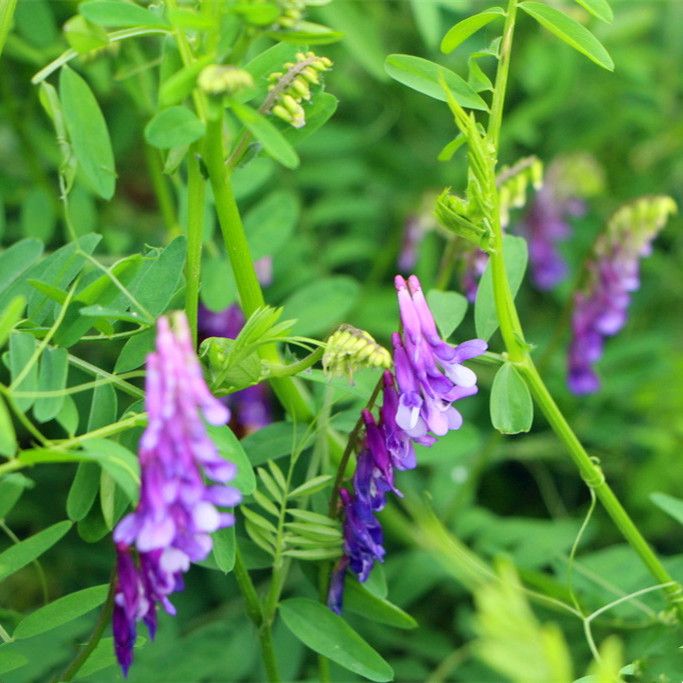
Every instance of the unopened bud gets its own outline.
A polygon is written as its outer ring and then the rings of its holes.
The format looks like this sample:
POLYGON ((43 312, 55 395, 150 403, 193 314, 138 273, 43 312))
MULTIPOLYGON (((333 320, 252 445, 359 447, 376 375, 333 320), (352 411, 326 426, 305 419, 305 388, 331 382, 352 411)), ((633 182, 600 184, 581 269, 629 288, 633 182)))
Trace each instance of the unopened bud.
POLYGON ((354 382, 352 376, 353 372, 362 368, 390 368, 392 361, 389 351, 377 343, 371 335, 365 331, 348 325, 343 325, 327 339, 322 362, 325 373, 329 378, 346 375, 350 383, 354 382))
POLYGON ((253 76, 247 71, 243 69, 229 65, 209 65, 202 70, 198 79, 198 83, 201 89, 205 92, 212 95, 227 94, 231 94, 254 86, 253 76))

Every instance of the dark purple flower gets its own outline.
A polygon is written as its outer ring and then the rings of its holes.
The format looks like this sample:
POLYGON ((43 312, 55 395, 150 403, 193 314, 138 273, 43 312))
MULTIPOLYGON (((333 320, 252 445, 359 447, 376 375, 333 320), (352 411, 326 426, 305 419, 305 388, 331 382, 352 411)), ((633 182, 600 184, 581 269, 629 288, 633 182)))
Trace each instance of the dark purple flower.
POLYGON ((336 564, 331 575, 327 604, 329 609, 340 616, 342 612, 345 577, 349 563, 349 558, 343 555, 336 564))
POLYGON ((404 335, 393 334, 394 358, 399 397, 396 422, 412 439, 419 442, 427 436, 429 431, 438 436, 445 435, 450 429, 458 429, 462 423, 462 415, 451 405, 455 400, 477 393, 476 376, 473 371, 463 365, 464 361, 480 355, 488 348, 485 341, 477 339, 468 341, 455 347, 448 344, 439 337, 433 317, 422 292, 419 280, 414 275, 409 278, 408 285, 400 275, 395 280, 404 335))
POLYGON ((488 254, 475 246, 472 246, 467 248, 463 255, 463 269, 460 277, 461 285, 463 292, 470 303, 474 303, 478 289, 479 282, 488 262, 488 254))
POLYGON ((183 588, 182 574, 188 570, 191 563, 205 559, 212 548, 210 533, 234 523, 234 515, 219 511, 216 506, 232 507, 241 501, 240 492, 226 485, 236 474, 236 465, 223 459, 209 437, 201 415, 212 425, 225 424, 229 418, 229 410, 211 395, 203 379, 202 370, 193 350, 187 320, 181 312, 173 316, 173 328, 165 315, 158 320, 156 350, 147 356, 146 401, 148 425, 140 440, 139 455, 141 470, 140 500, 136 509, 121 520, 114 531, 113 537, 117 547, 118 569, 114 613, 114 639, 117 658, 125 675, 131 663, 136 621, 144 620, 153 638, 156 625, 156 602, 172 615, 175 611, 167 596, 183 588), (130 552, 132 546, 137 550, 138 562, 137 567, 130 552), (216 485, 206 485, 205 476, 216 485))
POLYGON ((349 565, 361 582, 366 582, 375 561, 383 562, 385 551, 382 545, 383 541, 383 534, 380 524, 363 503, 358 501, 347 489, 340 489, 340 495, 344 509, 344 555, 349 558, 349 565))
POLYGON ((588 276, 586 286, 574 295, 574 308, 572 316, 572 337, 568 357, 568 385, 572 393, 579 395, 594 393, 600 389, 600 381, 592 365, 602 357, 605 336, 612 336, 619 332, 625 325, 632 292, 639 288, 639 259, 651 253, 653 240, 665 223, 669 213, 675 211, 675 203, 669 197, 646 197, 626 205, 616 212, 609 223, 607 231, 596 243, 593 257, 587 264, 588 276))

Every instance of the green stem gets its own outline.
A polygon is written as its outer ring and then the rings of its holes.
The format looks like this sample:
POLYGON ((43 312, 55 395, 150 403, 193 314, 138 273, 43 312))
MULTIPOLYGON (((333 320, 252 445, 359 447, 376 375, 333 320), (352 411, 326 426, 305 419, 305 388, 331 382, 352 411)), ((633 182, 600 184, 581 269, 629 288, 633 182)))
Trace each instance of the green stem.
POLYGON ((186 292, 185 307, 194 347, 197 343, 197 327, 198 305, 201 269, 201 254, 202 250, 206 184, 202 174, 197 156, 199 149, 198 144, 196 143, 191 146, 188 158, 188 206, 186 276, 186 292))
POLYGON ((264 665, 266 669, 268 680, 272 683, 281 681, 275 656, 269 622, 264 619, 263 610, 254 586, 245 564, 238 544, 237 543, 234 574, 245 602, 245 612, 258 631, 264 665))
POLYGON ((168 232, 169 239, 180 234, 180 230, 176 215, 173 197, 163 173, 158 151, 150 146, 145 144, 146 159, 150 177, 159 208, 168 232))
MULTIPOLYGON (((214 200, 219 223, 222 231, 226 248, 236 280, 242 308, 247 318, 265 303, 254 267, 241 218, 224 161, 224 153, 222 120, 208 120, 205 144, 205 160, 214 196, 214 200)), ((281 403, 290 414, 298 420, 308 422, 313 416, 311 409, 304 397, 303 389, 297 385, 291 377, 270 379, 271 385, 281 403)), ((275 345, 270 344, 259 347, 259 354, 263 359, 278 365, 281 361, 275 345)))
MULTIPOLYGON (((494 235, 494 251, 491 255, 491 262, 495 305, 502 335, 510 361, 514 362, 528 385, 535 400, 561 442, 565 445, 585 482, 591 487, 614 523, 658 583, 663 584, 662 588, 677 611, 679 619, 683 621, 683 603, 681 599, 681 586, 674 582, 606 482, 600 467, 587 453, 562 414, 542 380, 529 354, 529 348, 525 342, 517 311, 509 287, 503 257, 502 229, 499 218, 498 195, 495 183, 494 169, 490 169, 493 182, 488 186, 489 195, 496 200, 490 217, 494 235)), ((489 122, 488 136, 497 151, 499 144, 503 107, 508 78, 511 49, 517 5, 517 0, 509 0, 501 48, 501 52, 489 122)))
POLYGON ((566 447, 586 484, 592 489, 615 525, 639 557, 645 566, 659 584, 665 584, 662 589, 676 608, 679 619, 683 621, 683 602, 681 602, 681 586, 673 580, 638 529, 608 484, 600 467, 587 453, 569 425, 543 382, 534 365, 530 359, 518 368, 530 387, 531 393, 558 437, 566 447))
POLYGON ((62 674, 52 679, 51 683, 64 682, 71 681, 81 667, 86 661, 100 642, 102 635, 110 620, 113 609, 115 586, 115 577, 113 576, 110 581, 110 586, 106 601, 104 605, 94 629, 88 642, 62 674))
POLYGON ((495 149, 498 150, 505 97, 507 88, 512 44, 517 10, 517 0, 509 0, 501 44, 499 62, 493 94, 488 125, 488 135, 495 149))

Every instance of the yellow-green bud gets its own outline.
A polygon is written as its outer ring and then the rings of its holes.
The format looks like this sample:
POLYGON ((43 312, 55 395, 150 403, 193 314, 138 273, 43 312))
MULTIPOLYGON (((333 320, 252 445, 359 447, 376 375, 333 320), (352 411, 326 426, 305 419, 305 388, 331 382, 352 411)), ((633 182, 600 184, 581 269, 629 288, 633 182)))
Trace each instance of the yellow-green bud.
POLYGON ((295 95, 306 100, 310 100, 311 96, 310 88, 307 81, 298 75, 292 82, 290 87, 295 95))
POLYGON ((389 368, 392 362, 390 352, 377 343, 368 332, 344 324, 328 338, 322 362, 325 373, 329 378, 346 375, 350 383, 352 383, 352 372, 362 368, 389 368))
POLYGON ((211 95, 230 94, 252 87, 254 83, 252 75, 248 71, 229 65, 209 65, 202 70, 198 78, 198 84, 203 91, 211 95))

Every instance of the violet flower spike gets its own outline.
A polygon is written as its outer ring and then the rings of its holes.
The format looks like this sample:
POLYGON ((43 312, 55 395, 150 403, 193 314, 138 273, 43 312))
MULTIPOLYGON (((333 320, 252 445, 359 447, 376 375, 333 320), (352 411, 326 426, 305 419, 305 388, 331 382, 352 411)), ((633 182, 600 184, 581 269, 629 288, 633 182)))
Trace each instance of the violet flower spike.
POLYGON ((183 589, 183 576, 192 563, 205 559, 212 548, 211 532, 234 524, 234 515, 217 510, 216 506, 233 507, 242 500, 239 491, 226 485, 236 474, 236 465, 223 459, 209 437, 201 415, 211 424, 222 425, 229 419, 229 410, 210 393, 204 381, 201 367, 193 350, 187 321, 183 313, 173 315, 173 328, 167 316, 158 320, 156 350, 147 356, 146 399, 148 425, 140 440, 141 489, 138 507, 118 523, 113 534, 117 552, 118 576, 115 589, 113 624, 115 653, 125 676, 132 662, 137 621, 144 620, 153 639, 156 626, 156 606, 159 602, 169 614, 176 611, 167 596, 183 589), (133 546, 137 551, 137 566, 131 553, 133 546), (204 476, 216 484, 206 485, 204 476))
POLYGON ((396 423, 412 439, 424 445, 431 445, 423 441, 428 431, 437 436, 444 436, 449 430, 458 429, 462 424, 462 415, 451 405, 455 400, 477 393, 475 373, 461 363, 484 353, 487 347, 486 341, 474 339, 455 347, 442 340, 438 333, 434 319, 423 293, 418 278, 413 275, 406 282, 402 276, 396 276, 395 281, 404 333, 392 335, 395 368, 399 394, 396 423))

